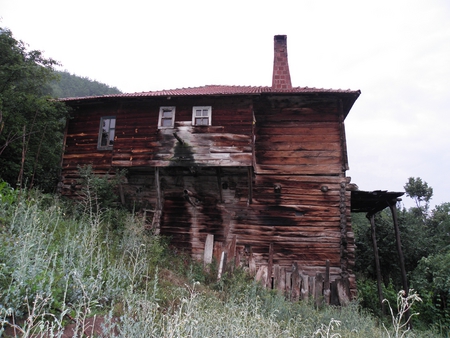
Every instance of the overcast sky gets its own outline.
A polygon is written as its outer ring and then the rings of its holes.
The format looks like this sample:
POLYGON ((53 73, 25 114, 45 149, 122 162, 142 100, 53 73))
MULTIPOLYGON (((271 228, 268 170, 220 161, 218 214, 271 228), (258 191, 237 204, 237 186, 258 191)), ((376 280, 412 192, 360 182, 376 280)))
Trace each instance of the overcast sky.
MULTIPOLYGON (((321 0, 266 1, 238 0, 217 1, 175 0, 118 1, 114 0, 0 0, 0 26, 9 28, 16 38, 29 44, 30 48, 44 51, 45 56, 58 60, 64 70, 114 86, 125 92, 136 92, 199 86, 211 84, 271 86, 273 55, 273 35, 287 34, 289 64, 293 86, 361 90, 361 95, 345 121, 350 169, 348 174, 361 190, 379 190, 402 191, 408 177, 420 177, 434 188, 433 205, 450 201, 450 113, 450 0, 375 0, 371 1, 321 0)), ((412 201, 404 195, 405 207, 413 206, 412 201)))

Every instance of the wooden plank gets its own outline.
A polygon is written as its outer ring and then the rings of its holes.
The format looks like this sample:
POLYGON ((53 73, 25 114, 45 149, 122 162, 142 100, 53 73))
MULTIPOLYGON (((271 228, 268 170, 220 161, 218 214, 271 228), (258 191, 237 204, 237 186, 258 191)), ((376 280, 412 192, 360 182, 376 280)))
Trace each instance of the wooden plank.
POLYGON ((283 143, 288 144, 301 145, 304 143, 314 143, 318 144, 322 143, 327 144, 338 142, 339 145, 339 135, 335 134, 313 134, 315 135, 298 133, 292 134, 282 134, 269 135, 257 134, 255 137, 255 145, 256 149, 267 149, 267 145, 271 142, 275 144, 276 143, 283 143))
POLYGON ((252 248, 250 248, 249 257, 249 273, 252 275, 256 273, 256 267, 255 256, 254 258, 252 248))
POLYGON ((338 162, 333 164, 315 164, 295 165, 265 164, 257 164, 255 170, 255 174, 290 174, 294 173, 299 174, 324 175, 329 174, 333 174, 337 175, 343 172, 341 165, 338 162))
POLYGON ((267 150, 274 151, 316 151, 321 150, 336 151, 340 151, 341 146, 333 140, 329 142, 325 142, 322 140, 320 140, 313 142, 308 139, 308 141, 302 140, 303 141, 293 143, 284 141, 280 142, 266 141, 259 140, 255 145, 256 151, 260 152, 269 151, 267 150))
POLYGON ((248 197, 247 204, 249 205, 253 203, 253 171, 252 167, 248 167, 248 197))
POLYGON ((302 282, 301 293, 301 299, 305 301, 308 301, 309 299, 309 276, 303 273, 300 273, 299 275, 302 282))
POLYGON ((315 294, 314 292, 315 303, 317 307, 321 306, 324 301, 323 290, 323 284, 324 278, 322 274, 321 273, 317 273, 315 279, 315 294))
POLYGON ((333 123, 328 126, 324 126, 320 125, 308 127, 300 127, 297 125, 290 127, 286 126, 277 127, 279 126, 264 127, 260 127, 256 128, 256 135, 296 135, 300 134, 307 135, 335 135, 340 136, 339 126, 333 123))
POLYGON ((284 288, 284 284, 282 280, 282 276, 281 271, 279 264, 274 264, 273 267, 273 289, 278 290, 283 290, 284 288), (283 286, 280 286, 280 284, 283 284, 283 286))
POLYGON ((328 260, 326 260, 326 268, 324 280, 324 299, 326 304, 330 304, 330 297, 331 293, 330 286, 330 261, 328 260))
POLYGON ((268 261, 267 274, 266 287, 271 288, 272 288, 272 276, 273 270, 272 272, 273 264, 273 243, 270 243, 269 246, 269 257, 268 261))
POLYGON ((267 265, 260 265, 257 271, 255 278, 255 280, 262 283, 264 285, 262 286, 267 286, 268 272, 268 270, 267 265))
POLYGON ((221 257, 219 265, 218 274, 217 279, 220 280, 225 269, 225 268, 227 261, 227 254, 224 250, 221 255, 221 257))
POLYGON ((293 301, 297 301, 300 299, 302 283, 301 277, 298 268, 297 262, 294 262, 292 268, 291 281, 292 279, 291 290, 291 295, 290 299, 293 301))
POLYGON ((329 158, 341 158, 341 149, 333 150, 323 148, 315 150, 306 150, 302 149, 298 150, 276 150, 272 149, 268 150, 257 150, 256 155, 257 159, 266 158, 274 158, 279 159, 290 158, 292 157, 298 159, 316 159, 325 160, 329 158))
POLYGON ((291 298, 292 292, 292 273, 286 270, 285 284, 285 288, 283 291, 285 292, 286 298, 290 299, 289 300, 293 299, 291 298))
POLYGON ((300 167, 309 166, 325 167, 328 166, 336 168, 341 168, 340 161, 340 157, 331 156, 327 157, 309 156, 308 154, 303 155, 300 151, 297 156, 285 157, 266 157, 257 153, 256 154, 256 162, 259 167, 273 165, 283 166, 287 166, 296 165, 300 170, 300 167))
POLYGON ((345 306, 349 304, 351 299, 350 296, 349 282, 347 278, 338 278, 340 279, 336 279, 336 288, 338 296, 339 301, 339 305, 345 306))
POLYGON ((237 237, 238 236, 234 235, 229 245, 229 248, 227 254, 228 260, 234 260, 235 265, 237 266, 236 263, 236 253, 237 255, 236 244, 237 237))
POLYGON ((213 252, 214 246, 214 235, 210 234, 208 234, 206 238, 204 250, 204 266, 206 266, 212 263, 213 252))
POLYGON ((264 185, 273 184, 273 180, 279 182, 282 184, 298 184, 308 186, 307 184, 334 184, 339 185, 343 180, 343 178, 339 176, 321 176, 301 175, 295 174, 281 175, 277 175, 275 174, 270 176, 264 175, 257 175, 255 178, 255 184, 260 185, 264 185))

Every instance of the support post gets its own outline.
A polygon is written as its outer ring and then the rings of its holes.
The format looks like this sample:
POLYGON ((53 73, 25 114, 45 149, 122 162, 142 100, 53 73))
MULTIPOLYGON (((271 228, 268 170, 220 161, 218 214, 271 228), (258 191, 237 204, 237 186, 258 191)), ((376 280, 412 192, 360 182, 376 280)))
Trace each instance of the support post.
POLYGON ((330 297, 331 293, 330 286, 330 261, 328 260, 326 260, 326 265, 324 283, 324 297, 326 304, 330 305, 330 297))
POLYGON ((374 214, 370 215, 368 213, 366 217, 369 219, 371 226, 371 233, 374 256, 376 270, 378 295, 380 308, 383 314, 385 313, 385 309, 383 301, 384 298, 382 290, 382 281, 380 263, 379 259, 377 243, 376 234, 376 230, 374 217, 376 216, 372 215, 374 214))
POLYGON ((223 203, 223 199, 222 186, 221 176, 222 172, 220 167, 219 167, 217 168, 216 169, 217 181, 218 185, 219 197, 219 202, 222 203, 223 203))
MULTIPOLYGON (((402 283, 404 291, 404 297, 407 297, 409 292, 408 282, 407 280, 406 271, 403 253, 402 251, 400 233, 398 225, 397 211, 396 206, 396 202, 394 203, 392 202, 388 204, 391 211, 393 219, 395 233, 397 248, 398 253, 402 279, 402 283)), ((410 312, 409 309, 406 313, 406 319, 407 321, 410 317, 410 312)), ((409 323, 410 328, 411 327, 411 323, 409 323)))
POLYGON ((269 253, 268 266, 268 270, 266 283, 266 287, 268 288, 272 288, 272 277, 273 259, 273 243, 270 243, 269 248, 269 253))
POLYGON ((248 205, 252 204, 253 185, 253 176, 252 167, 248 167, 248 199, 247 203, 248 205))
POLYGON ((162 208, 161 196, 160 181, 160 171, 158 167, 155 167, 155 186, 157 195, 156 206, 156 210, 161 210, 162 208))

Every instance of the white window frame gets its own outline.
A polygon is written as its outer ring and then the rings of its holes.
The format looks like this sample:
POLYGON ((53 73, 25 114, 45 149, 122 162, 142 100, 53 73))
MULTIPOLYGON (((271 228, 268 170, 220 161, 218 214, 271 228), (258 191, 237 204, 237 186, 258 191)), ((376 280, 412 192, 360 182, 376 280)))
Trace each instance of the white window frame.
POLYGON ((210 106, 194 106, 192 112, 192 125, 195 126, 211 126, 212 124, 212 107, 210 106), (196 117, 196 110, 207 110, 207 116, 202 116, 202 118, 207 117, 208 119, 208 124, 205 124, 197 125, 195 121, 196 117))
POLYGON ((114 142, 115 138, 115 134, 116 124, 117 121, 115 116, 105 116, 100 118, 100 124, 99 129, 98 142, 97 146, 98 150, 109 150, 113 149, 114 142), (107 143, 106 145, 102 145, 103 133, 104 132, 103 125, 105 120, 114 120, 114 124, 112 128, 110 123, 109 124, 106 131, 107 143), (112 140, 111 138, 112 135, 112 140))
POLYGON ((174 128, 175 116, 175 106, 161 106, 159 111, 158 128, 159 129, 174 128), (168 110, 172 111, 172 122, 170 126, 163 126, 162 123, 164 119, 163 114, 166 111, 170 111, 168 110))

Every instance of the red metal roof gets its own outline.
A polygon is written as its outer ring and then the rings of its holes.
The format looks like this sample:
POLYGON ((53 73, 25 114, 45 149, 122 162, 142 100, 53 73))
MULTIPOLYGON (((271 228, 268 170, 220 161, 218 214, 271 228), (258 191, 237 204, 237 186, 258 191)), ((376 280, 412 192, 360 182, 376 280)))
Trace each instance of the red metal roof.
POLYGON ((237 86, 215 85, 208 85, 206 86, 166 90, 143 92, 118 94, 101 96, 80 97, 66 98, 60 99, 63 101, 69 101, 99 98, 114 97, 118 98, 133 97, 148 97, 171 96, 198 96, 221 95, 247 95, 270 94, 288 94, 311 93, 341 93, 354 94, 359 96, 360 92, 359 90, 344 90, 340 89, 336 90, 330 89, 324 89, 305 87, 295 87, 288 89, 278 89, 267 86, 237 86))

